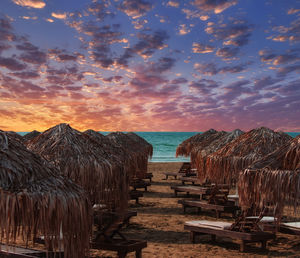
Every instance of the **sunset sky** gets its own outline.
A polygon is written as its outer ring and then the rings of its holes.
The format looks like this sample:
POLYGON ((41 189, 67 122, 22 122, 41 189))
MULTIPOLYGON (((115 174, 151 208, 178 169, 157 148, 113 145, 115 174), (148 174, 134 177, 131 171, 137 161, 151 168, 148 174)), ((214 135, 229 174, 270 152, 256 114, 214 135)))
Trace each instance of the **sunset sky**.
POLYGON ((275 130, 300 131, 300 0, 193 0, 189 1, 163 0, 127 0, 123 1, 113 0, 101 1, 77 0, 0 0, 0 129, 20 131, 44 130, 64 121, 79 130, 91 129, 105 131, 203 131, 211 128, 228 131, 237 128, 244 130, 265 126, 275 130))

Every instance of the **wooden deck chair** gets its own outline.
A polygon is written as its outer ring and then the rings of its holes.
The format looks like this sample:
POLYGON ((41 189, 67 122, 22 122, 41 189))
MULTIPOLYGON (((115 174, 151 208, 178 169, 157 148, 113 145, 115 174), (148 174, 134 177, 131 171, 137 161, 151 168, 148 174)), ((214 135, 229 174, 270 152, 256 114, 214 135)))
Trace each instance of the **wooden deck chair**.
POLYGON ((237 231, 233 230, 232 226, 233 224, 228 222, 212 221, 202 220, 197 221, 189 221, 184 224, 184 229, 190 231, 190 237, 192 242, 195 243, 195 239, 197 235, 211 235, 213 241, 215 241, 217 236, 220 237, 226 237, 238 240, 240 247, 240 251, 245 251, 246 245, 248 243, 257 242, 261 243, 262 249, 266 249, 267 241, 275 238, 275 234, 267 232, 259 231, 253 231, 247 232, 237 231))
POLYGON ((1 243, 0 244, 0 257, 7 258, 34 258, 38 257, 43 258, 49 257, 50 258, 56 257, 57 258, 63 258, 63 252, 47 252, 45 251, 22 247, 13 245, 9 245, 1 243))

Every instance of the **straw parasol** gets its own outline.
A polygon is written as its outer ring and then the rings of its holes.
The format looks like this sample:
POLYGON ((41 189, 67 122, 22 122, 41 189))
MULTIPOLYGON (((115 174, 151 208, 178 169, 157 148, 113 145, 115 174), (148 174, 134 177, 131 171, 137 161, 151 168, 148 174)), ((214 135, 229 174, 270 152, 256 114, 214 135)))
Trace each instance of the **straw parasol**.
POLYGON ((212 139, 214 139, 215 134, 219 132, 215 131, 217 130, 211 129, 207 131, 206 131, 203 133, 199 133, 187 139, 180 144, 178 146, 176 150, 176 157, 180 156, 184 156, 186 157, 190 156, 192 150, 195 145, 199 146, 203 144, 205 146, 207 142, 211 142, 212 139))
POLYGON ((293 204, 296 211, 300 196, 300 135, 290 141, 285 145, 254 163, 247 169, 240 173, 239 182, 238 184, 239 188, 240 204, 245 210, 253 205, 260 209, 261 209, 266 205, 272 205, 275 209, 275 213, 280 218, 282 215, 284 206, 287 204, 293 204))
POLYGON ((196 148, 193 155, 195 156, 194 158, 198 172, 199 176, 201 174, 205 174, 205 165, 204 161, 206 156, 213 153, 217 151, 236 139, 237 138, 244 133, 244 132, 239 129, 235 129, 234 131, 220 134, 220 137, 218 137, 207 146, 203 148, 198 149, 196 148))
POLYGON ((55 168, 39 156, 28 150, 24 145, 9 134, 10 133, 0 132, 0 226, 1 236, 6 238, 7 242, 11 240, 15 240, 17 235, 21 234, 26 241, 39 234, 45 235, 45 243, 48 248, 51 244, 55 251, 63 244, 64 253, 64 257, 84 257, 89 246, 90 226, 90 214, 91 208, 90 203, 82 188, 68 180, 58 176, 55 168), (59 237, 62 232, 63 238, 59 237))
POLYGON ((41 134, 39 133, 41 132, 39 132, 35 130, 32 130, 34 131, 28 133, 23 136, 23 141, 26 142, 30 140, 31 140, 41 134))
POLYGON ((151 152, 149 147, 143 148, 141 151, 141 142, 140 140, 136 140, 136 137, 131 134, 131 135, 126 134, 121 132, 115 132, 108 134, 106 137, 110 139, 112 141, 117 145, 122 146, 126 151, 130 157, 134 165, 134 171, 132 171, 131 176, 132 178, 136 177, 140 178, 144 178, 146 174, 147 170, 148 158, 152 153, 152 149, 151 152))
POLYGON ((141 146, 142 152, 146 153, 151 160, 153 153, 153 146, 143 138, 138 135, 137 134, 133 132, 128 132, 130 133, 125 134, 135 141, 141 146))
POLYGON ((199 174, 201 181, 209 180, 216 183, 226 183, 230 184, 238 179, 239 172, 246 168, 254 162, 277 149, 287 143, 291 138, 290 136, 282 132, 275 132, 269 128, 261 127, 250 131, 241 135, 233 141, 217 151, 204 157, 202 161, 198 163, 199 169, 203 172, 199 174))
POLYGON ((23 141, 23 137, 19 134, 13 131, 4 131, 0 130, 0 132, 7 134, 10 138, 13 138, 21 142, 23 141))
POLYGON ((109 209, 120 208, 127 206, 127 190, 126 175, 120 166, 118 166, 114 163, 117 158, 112 156, 95 141, 91 139, 91 137, 72 128, 67 124, 59 124, 47 130, 32 140, 27 143, 28 148, 38 153, 54 165, 60 170, 61 174, 79 184, 87 191, 92 204, 106 204, 109 209))

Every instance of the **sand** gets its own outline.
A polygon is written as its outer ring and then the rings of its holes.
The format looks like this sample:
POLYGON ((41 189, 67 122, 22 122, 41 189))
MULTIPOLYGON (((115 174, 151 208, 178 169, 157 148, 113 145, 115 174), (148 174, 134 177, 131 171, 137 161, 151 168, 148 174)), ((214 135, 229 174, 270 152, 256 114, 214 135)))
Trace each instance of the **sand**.
MULTIPOLYGON (((140 198, 140 204, 135 204, 135 201, 130 201, 130 210, 136 210, 138 215, 130 219, 130 225, 122 231, 129 238, 142 239, 147 241, 147 248, 143 249, 142 257, 176 257, 180 258, 189 257, 288 257, 300 257, 300 237, 282 234, 278 234, 275 240, 269 241, 268 250, 263 251, 257 243, 249 246, 245 253, 239 252, 239 245, 234 241, 230 239, 224 239, 217 238, 217 242, 213 243, 208 236, 202 236, 198 238, 196 244, 191 244, 189 237, 189 232, 184 230, 184 222, 191 220, 199 220, 203 219, 212 220, 216 220, 214 213, 208 212, 202 212, 198 216, 196 210, 190 208, 185 215, 181 206, 176 202, 183 197, 175 198, 170 186, 180 184, 179 181, 171 178, 164 180, 165 176, 161 173, 168 171, 173 172, 177 172, 182 163, 149 163, 148 171, 153 173, 152 185, 148 188, 148 192, 144 192, 144 197, 140 198)), ((93 257, 117 257, 117 253, 104 251, 92 251, 93 257)), ((233 222, 230 214, 224 215, 219 220, 233 222)), ((126 257, 135 257, 134 253, 130 253, 126 257)))

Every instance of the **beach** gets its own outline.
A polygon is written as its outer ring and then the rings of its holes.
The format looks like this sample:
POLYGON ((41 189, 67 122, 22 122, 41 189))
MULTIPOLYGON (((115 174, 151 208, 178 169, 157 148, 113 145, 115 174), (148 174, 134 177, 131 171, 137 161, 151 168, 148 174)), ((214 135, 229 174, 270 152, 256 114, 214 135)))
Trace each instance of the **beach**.
MULTIPOLYGON (((267 250, 263 251, 258 244, 249 245, 245 253, 240 252, 238 243, 233 240, 222 238, 218 238, 216 243, 212 242, 209 236, 202 236, 198 238, 196 244, 191 244, 188 232, 184 230, 184 222, 192 220, 216 220, 214 213, 202 211, 198 216, 195 209, 188 209, 186 214, 183 214, 183 208, 176 202, 183 197, 174 198, 174 193, 169 186, 180 184, 180 181, 170 178, 166 181, 163 172, 177 172, 182 163, 178 162, 164 163, 154 163, 149 162, 148 171, 153 173, 152 183, 147 192, 144 193, 144 197, 140 198, 139 204, 135 204, 135 201, 130 201, 129 209, 137 211, 137 216, 131 218, 130 225, 122 232, 129 238, 142 239, 147 241, 147 248, 143 249, 141 257, 227 257, 299 257, 300 253, 300 237, 283 234, 277 234, 277 238, 268 242, 267 250)), ((117 257, 117 254, 113 252, 93 250, 91 252, 93 257, 117 257)), ((219 220, 233 222, 231 214, 223 214, 219 220)), ((130 253, 126 257, 135 257, 134 253, 130 253)))

